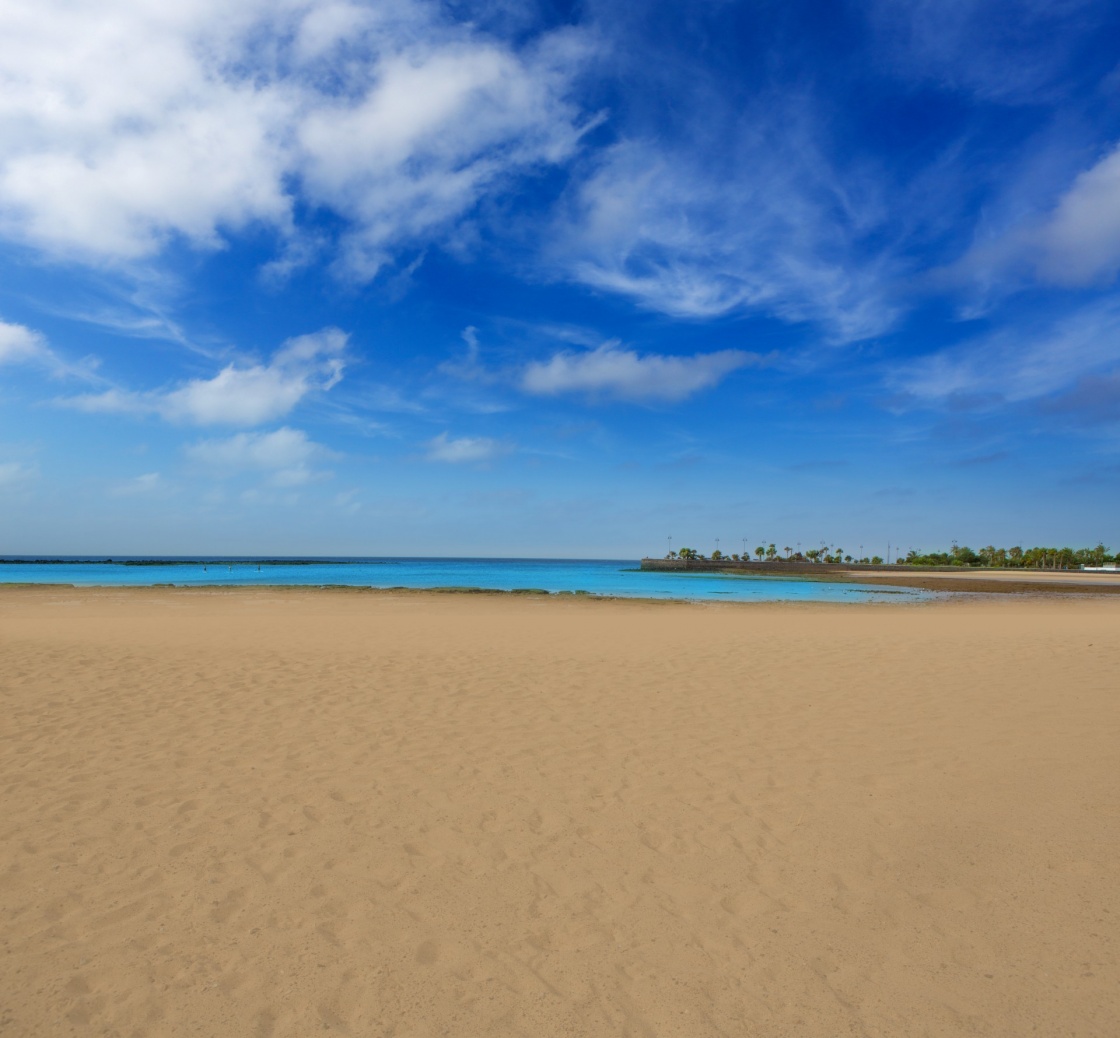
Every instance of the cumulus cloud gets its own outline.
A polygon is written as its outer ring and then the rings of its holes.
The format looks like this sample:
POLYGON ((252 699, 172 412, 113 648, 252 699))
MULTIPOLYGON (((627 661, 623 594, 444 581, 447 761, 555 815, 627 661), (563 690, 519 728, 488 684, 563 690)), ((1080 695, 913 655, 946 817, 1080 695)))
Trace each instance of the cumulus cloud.
POLYGON ((743 351, 728 350, 682 357, 651 354, 643 356, 631 350, 621 349, 616 342, 607 342, 593 351, 583 352, 560 351, 546 361, 531 363, 523 372, 521 386, 527 392, 539 395, 554 395, 572 392, 613 397, 636 401, 676 402, 715 385, 731 372, 760 360, 757 356, 743 351))
POLYGON ((62 403, 89 413, 156 414, 171 422, 205 425, 253 426, 275 420, 289 414, 310 392, 330 390, 341 379, 344 366, 342 355, 349 337, 337 328, 329 328, 316 333, 287 340, 269 363, 244 366, 230 364, 210 379, 192 379, 170 390, 138 392, 116 389, 64 399, 62 403))
POLYGON ((0 364, 43 359, 50 356, 45 337, 40 333, 21 325, 0 321, 0 364))
POLYGON ((450 463, 476 463, 490 460, 507 451, 507 447, 499 441, 483 437, 466 437, 451 439, 445 431, 427 443, 427 458, 431 461, 450 463))
POLYGON ((0 230, 49 253, 122 261, 150 255, 175 238, 206 248, 220 246, 226 233, 256 222, 297 237, 296 202, 327 207, 352 222, 342 261, 349 275, 370 277, 400 244, 437 234, 507 176, 567 157, 580 137, 579 112, 566 98, 571 73, 587 46, 573 30, 554 31, 519 47, 489 38, 469 23, 454 21, 443 6, 412 0, 373 4, 328 0, 184 0, 171 4, 140 0, 108 0, 91 8, 61 0, 0 0, 0 230))
POLYGON ((247 471, 268 472, 273 486, 294 487, 311 481, 317 475, 312 466, 316 460, 332 456, 330 451, 309 439, 304 431, 284 426, 270 433, 240 433, 228 438, 205 440, 186 446, 185 454, 193 463, 213 474, 227 476, 247 471))

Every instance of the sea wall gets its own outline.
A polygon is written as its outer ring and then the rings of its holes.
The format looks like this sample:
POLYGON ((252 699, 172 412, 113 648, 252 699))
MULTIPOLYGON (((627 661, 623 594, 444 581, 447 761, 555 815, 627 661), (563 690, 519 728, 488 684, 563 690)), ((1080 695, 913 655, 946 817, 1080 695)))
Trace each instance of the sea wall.
MULTIPOLYGON (((760 574, 802 575, 856 567, 836 566, 820 563, 779 561, 748 562, 726 559, 713 561, 709 559, 695 560, 652 558, 642 558, 640 569, 652 571, 691 572, 734 572, 760 574)), ((865 566, 857 568, 878 569, 881 567, 865 566)), ((882 568, 897 569, 893 566, 882 568)))

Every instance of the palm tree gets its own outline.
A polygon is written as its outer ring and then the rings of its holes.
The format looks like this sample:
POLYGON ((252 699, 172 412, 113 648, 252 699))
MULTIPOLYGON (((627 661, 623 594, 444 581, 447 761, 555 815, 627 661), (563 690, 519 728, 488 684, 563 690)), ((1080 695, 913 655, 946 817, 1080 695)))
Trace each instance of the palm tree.
POLYGON ((756 547, 755 554, 758 558, 760 563, 765 553, 765 548, 761 545, 756 547))

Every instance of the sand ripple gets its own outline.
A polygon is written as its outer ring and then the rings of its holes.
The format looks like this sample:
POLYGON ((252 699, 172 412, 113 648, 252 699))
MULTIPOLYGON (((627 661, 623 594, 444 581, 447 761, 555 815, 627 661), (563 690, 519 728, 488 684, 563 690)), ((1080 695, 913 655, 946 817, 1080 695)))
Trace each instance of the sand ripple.
POLYGON ((6 590, 0 593, 0 912, 0 1033, 7 1035, 635 1035, 1115 1035, 1120 921, 1119 603, 1009 603, 898 608, 715 607, 414 595, 6 590))

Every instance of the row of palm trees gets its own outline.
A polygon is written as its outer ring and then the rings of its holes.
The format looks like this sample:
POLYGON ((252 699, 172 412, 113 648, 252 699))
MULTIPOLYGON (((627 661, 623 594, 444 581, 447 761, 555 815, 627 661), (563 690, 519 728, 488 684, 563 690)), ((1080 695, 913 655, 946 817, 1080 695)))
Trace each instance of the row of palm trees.
MULTIPOLYGON (((1103 566, 1111 563, 1120 564, 1120 552, 1113 556, 1102 542, 1091 548, 1074 549, 1067 547, 999 548, 989 545, 976 551, 954 543, 950 551, 925 553, 912 549, 895 559, 897 564, 920 566, 953 566, 977 568, 1027 568, 1074 569, 1086 566, 1103 566)), ((787 546, 780 549, 773 542, 755 547, 753 555, 758 562, 805 562, 829 564, 883 564, 881 556, 864 556, 861 548, 857 557, 845 552, 843 548, 822 544, 821 548, 803 551, 787 546)), ((707 561, 752 562, 752 553, 724 555, 717 547, 709 557, 690 547, 669 551, 665 558, 689 561, 707 561)))
MULTIPOLYGON (((863 564, 880 564, 884 561, 879 556, 863 557, 855 557, 845 552, 843 548, 822 546, 818 549, 809 549, 804 552, 789 546, 780 549, 772 542, 767 545, 760 545, 755 548, 753 553, 757 561, 780 562, 784 561, 797 562, 863 564)), ((718 547, 708 557, 693 548, 683 547, 678 550, 670 550, 665 557, 669 559, 716 561, 751 562, 751 553, 746 552, 741 555, 737 553, 728 555, 721 552, 718 547)))

